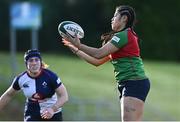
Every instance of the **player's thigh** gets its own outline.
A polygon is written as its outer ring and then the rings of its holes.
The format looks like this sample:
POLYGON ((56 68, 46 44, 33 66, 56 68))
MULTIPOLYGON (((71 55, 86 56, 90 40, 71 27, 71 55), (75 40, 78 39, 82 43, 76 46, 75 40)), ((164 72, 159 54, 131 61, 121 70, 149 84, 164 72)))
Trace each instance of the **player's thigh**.
POLYGON ((144 102, 141 100, 137 98, 133 97, 126 96, 128 97, 123 96, 121 100, 121 108, 122 118, 125 120, 133 121, 137 121, 141 119, 142 117, 144 106, 144 102))

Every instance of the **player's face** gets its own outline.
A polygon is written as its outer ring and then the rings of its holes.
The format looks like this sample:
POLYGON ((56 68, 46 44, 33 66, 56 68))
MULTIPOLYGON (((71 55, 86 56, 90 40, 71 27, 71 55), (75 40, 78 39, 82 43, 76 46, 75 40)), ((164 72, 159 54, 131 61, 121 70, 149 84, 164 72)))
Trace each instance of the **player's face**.
POLYGON ((32 73, 39 73, 41 68, 41 60, 37 57, 31 57, 33 58, 29 58, 27 62, 27 69, 32 73))
POLYGON ((111 22, 112 30, 115 31, 121 31, 119 30, 121 25, 121 20, 120 22, 121 15, 117 12, 119 11, 115 11, 113 18, 112 17, 111 22))
POLYGON ((127 20, 128 19, 126 15, 121 16, 119 12, 117 11, 119 10, 116 10, 112 19, 111 18, 111 22, 112 30, 116 32, 120 31, 126 26, 127 20))

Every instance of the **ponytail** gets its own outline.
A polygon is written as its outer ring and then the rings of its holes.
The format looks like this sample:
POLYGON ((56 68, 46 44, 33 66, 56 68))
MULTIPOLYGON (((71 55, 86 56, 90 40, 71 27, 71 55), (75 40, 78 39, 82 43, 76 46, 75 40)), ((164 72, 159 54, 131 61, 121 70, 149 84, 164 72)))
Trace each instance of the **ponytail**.
POLYGON ((50 66, 47 64, 46 64, 43 60, 42 63, 42 68, 46 69, 50 66))
POLYGON ((110 31, 112 32, 105 33, 101 35, 102 46, 103 45, 107 43, 107 42, 111 40, 114 35, 115 32, 114 31, 110 31))

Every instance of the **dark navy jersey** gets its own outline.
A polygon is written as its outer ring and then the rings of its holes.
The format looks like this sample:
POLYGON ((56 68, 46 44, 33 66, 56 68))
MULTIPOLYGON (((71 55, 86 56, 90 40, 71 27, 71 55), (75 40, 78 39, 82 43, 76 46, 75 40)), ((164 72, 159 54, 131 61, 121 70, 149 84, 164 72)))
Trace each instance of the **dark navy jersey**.
MULTIPOLYGON (((45 108, 51 107, 55 104, 57 100, 57 96, 55 92, 55 89, 59 87, 62 83, 60 79, 56 74, 51 71, 47 69, 42 69, 41 74, 37 77, 34 78, 28 75, 27 71, 26 71, 14 78, 12 85, 12 87, 16 90, 22 90, 27 99, 26 98, 25 113, 25 117, 31 117, 32 115, 36 116, 40 115, 45 108)), ((59 109, 56 113, 61 111, 61 108, 59 108, 59 109)))

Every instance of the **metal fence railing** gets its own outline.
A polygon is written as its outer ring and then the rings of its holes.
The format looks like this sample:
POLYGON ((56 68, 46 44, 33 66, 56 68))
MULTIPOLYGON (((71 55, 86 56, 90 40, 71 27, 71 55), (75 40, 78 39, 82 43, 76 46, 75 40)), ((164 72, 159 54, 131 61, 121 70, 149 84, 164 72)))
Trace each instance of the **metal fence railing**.
POLYGON ((64 115, 63 115, 65 120, 71 121, 73 120, 78 121, 76 120, 85 121, 96 121, 94 120, 103 121, 119 121, 120 119, 120 108, 118 104, 119 103, 114 103, 113 101, 101 100, 94 100, 80 99, 72 97, 71 97, 68 104, 66 104, 63 110, 64 115))

